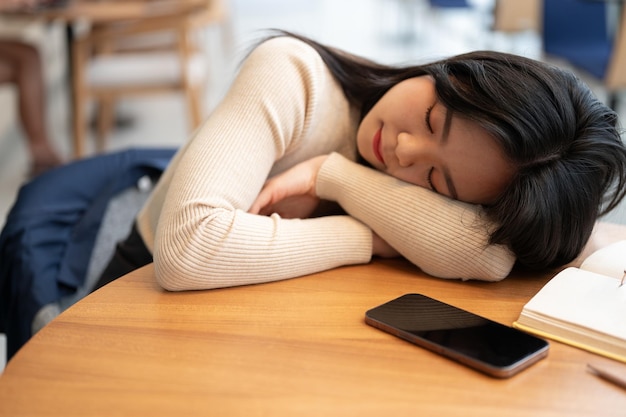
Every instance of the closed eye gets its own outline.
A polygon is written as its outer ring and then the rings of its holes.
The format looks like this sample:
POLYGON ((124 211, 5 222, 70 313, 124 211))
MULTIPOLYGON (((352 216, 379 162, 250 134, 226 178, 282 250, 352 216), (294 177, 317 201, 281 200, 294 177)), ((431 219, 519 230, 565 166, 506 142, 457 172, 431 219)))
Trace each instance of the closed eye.
POLYGON ((425 123, 430 133, 434 133, 434 131, 431 124, 431 114, 435 104, 433 104, 427 108, 425 115, 425 123))
POLYGON ((431 167, 427 174, 426 181, 430 189, 436 192, 438 192, 436 188, 434 186, 432 180, 432 176, 434 171, 434 167, 431 167))

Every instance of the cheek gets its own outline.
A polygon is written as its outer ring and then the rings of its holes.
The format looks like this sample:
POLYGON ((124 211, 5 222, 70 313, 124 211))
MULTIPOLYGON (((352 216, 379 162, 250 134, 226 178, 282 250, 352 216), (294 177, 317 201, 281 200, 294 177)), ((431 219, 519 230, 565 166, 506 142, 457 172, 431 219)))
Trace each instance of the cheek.
POLYGON ((363 120, 359 126, 359 127, 356 132, 356 142, 360 149, 361 145, 365 139, 365 132, 367 129, 367 125, 366 125, 363 120))
MULTIPOLYGON (((427 179, 429 167, 423 167, 415 165, 407 169, 398 169, 385 171, 390 175, 402 181, 428 189, 430 189, 427 179)), ((445 182, 439 182, 438 174, 434 174, 432 178, 434 186, 439 190, 445 189, 445 182)))
POLYGON ((364 125, 362 121, 359 126, 356 134, 356 138, 357 148, 361 156, 365 156, 363 154, 366 149, 366 136, 365 131, 367 130, 365 125, 364 125))

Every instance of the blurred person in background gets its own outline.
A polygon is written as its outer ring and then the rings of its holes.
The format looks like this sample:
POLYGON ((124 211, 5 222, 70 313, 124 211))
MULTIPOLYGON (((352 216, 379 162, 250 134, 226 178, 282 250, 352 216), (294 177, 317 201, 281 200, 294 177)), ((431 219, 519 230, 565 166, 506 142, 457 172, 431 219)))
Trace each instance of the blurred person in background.
MULTIPOLYGON (((18 94, 18 109, 19 117, 26 135, 31 164, 29 173, 30 177, 38 175, 61 164, 62 160, 52 144, 48 133, 46 113, 46 94, 42 66, 42 61, 38 50, 35 46, 16 39, 0 39, 0 84, 7 83, 12 83, 16 86, 18 94)), ((0 0, 0 12, 31 8, 46 5, 46 1, 20 0, 0 0)))

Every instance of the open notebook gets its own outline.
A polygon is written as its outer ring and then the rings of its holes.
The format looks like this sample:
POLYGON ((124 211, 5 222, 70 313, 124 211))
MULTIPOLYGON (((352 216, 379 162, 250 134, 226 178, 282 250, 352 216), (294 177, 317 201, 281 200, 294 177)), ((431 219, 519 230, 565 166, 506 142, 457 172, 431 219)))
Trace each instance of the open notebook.
POLYGON ((626 239, 601 249, 590 255, 579 268, 566 268, 552 279, 525 305, 517 321, 513 323, 514 327, 568 344, 621 361, 626 363, 626 282, 620 286, 626 267, 626 239))

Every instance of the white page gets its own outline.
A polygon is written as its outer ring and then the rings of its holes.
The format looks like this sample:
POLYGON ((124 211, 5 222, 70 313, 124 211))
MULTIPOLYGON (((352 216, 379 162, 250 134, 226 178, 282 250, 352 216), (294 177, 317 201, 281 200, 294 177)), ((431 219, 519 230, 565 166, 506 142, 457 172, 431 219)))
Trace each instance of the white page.
POLYGON ((612 278, 575 268, 567 268, 552 279, 526 304, 525 309, 591 329, 626 340, 626 284, 619 288, 619 281, 612 278))
POLYGON ((624 274, 626 267, 626 240, 622 240, 598 250, 585 259, 580 268, 616 278, 621 280, 624 274))

